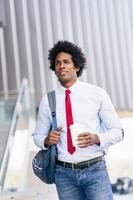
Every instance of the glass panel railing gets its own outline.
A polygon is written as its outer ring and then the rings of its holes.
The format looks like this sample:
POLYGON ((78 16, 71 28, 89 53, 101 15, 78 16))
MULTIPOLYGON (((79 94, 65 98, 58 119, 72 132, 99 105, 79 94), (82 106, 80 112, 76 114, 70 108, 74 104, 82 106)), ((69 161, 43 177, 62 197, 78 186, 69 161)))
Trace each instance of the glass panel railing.
POLYGON ((16 130, 28 129, 30 117, 34 115, 34 106, 33 104, 34 100, 33 93, 31 96, 28 85, 28 82, 25 78, 22 82, 22 84, 16 100, 8 101, 1 101, 0 104, 0 187, 3 188, 7 174, 11 157, 12 157, 12 151, 14 147, 14 141, 16 130))
POLYGON ((13 115, 13 113, 15 106, 15 101, 8 101, 10 100, 2 101, 1 99, 0 104, 0 167, 1 165, 2 159, 4 154, 4 150, 6 146, 7 141, 9 132, 9 128, 10 128, 13 115))
MULTIPOLYGON (((15 106, 15 100, 13 101, 14 100, 9 101, 11 100, 2 101, 1 99, 0 104, 0 170, 2 166, 2 162, 4 157, 4 152, 5 152, 8 139, 9 134, 9 130, 11 126, 12 119, 15 106)), ((2 182, 2 177, 1 180, 2 182)))

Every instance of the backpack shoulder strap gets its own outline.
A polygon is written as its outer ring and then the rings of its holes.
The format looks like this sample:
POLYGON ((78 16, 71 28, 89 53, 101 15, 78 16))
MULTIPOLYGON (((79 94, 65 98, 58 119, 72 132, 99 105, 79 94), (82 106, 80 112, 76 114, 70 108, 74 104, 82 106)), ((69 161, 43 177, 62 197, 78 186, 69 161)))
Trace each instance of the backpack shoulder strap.
POLYGON ((55 90, 52 91, 47 93, 48 98, 49 106, 51 110, 51 113, 56 112, 56 101, 55 94, 55 90))
POLYGON ((55 90, 52 91, 47 93, 48 98, 49 106, 51 110, 52 120, 52 128, 53 130, 57 130, 57 126, 56 115, 56 103, 55 90))

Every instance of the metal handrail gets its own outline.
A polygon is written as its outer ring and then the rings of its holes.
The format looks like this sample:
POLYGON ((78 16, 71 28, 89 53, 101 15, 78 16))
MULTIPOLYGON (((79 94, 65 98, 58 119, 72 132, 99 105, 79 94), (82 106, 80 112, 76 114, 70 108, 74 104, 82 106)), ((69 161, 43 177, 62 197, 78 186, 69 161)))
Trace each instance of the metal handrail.
MULTIPOLYGON (((23 79, 22 82, 20 90, 18 94, 18 96, 16 102, 14 111, 12 120, 11 125, 9 131, 9 133, 6 147, 3 158, 2 163, 0 169, 0 185, 1 189, 3 188, 5 176, 6 174, 6 167, 8 163, 9 156, 10 156, 13 144, 13 139, 17 123, 21 109, 21 107, 23 99, 25 93, 29 91, 26 90, 29 90, 28 85, 28 81, 27 79, 23 79)), ((27 100, 27 107, 29 103, 27 100)))

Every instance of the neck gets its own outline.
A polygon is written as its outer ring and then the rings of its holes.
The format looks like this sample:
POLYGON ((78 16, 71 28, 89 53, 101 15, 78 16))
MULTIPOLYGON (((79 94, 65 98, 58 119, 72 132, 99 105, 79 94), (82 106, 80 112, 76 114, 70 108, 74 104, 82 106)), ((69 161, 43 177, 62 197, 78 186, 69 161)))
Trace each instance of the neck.
POLYGON ((77 80, 77 78, 71 81, 66 83, 61 83, 62 86, 66 88, 70 88, 77 80))

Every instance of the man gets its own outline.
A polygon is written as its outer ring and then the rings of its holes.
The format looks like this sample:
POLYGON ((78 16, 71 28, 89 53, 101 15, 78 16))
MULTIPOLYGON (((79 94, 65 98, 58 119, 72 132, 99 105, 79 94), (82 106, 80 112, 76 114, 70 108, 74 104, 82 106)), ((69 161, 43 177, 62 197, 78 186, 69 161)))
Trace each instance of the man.
POLYGON ((60 84, 56 89, 56 110, 58 130, 49 132, 52 120, 48 103, 47 94, 43 97, 40 104, 38 117, 34 137, 34 141, 37 146, 44 149, 53 144, 57 144, 58 154, 55 177, 55 182, 58 194, 60 200, 112 200, 113 198, 112 192, 104 158, 105 155, 109 146, 121 141, 123 137, 122 128, 119 119, 108 95, 103 89, 90 84, 79 81, 78 78, 81 75, 86 63, 86 59, 80 48, 72 43, 67 41, 58 41, 49 52, 50 69, 53 70, 58 78, 60 84), (79 124, 85 127, 85 131, 79 134, 77 138, 77 143, 76 147, 73 146, 70 125, 73 125, 79 124))

